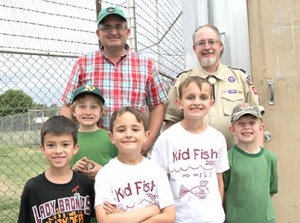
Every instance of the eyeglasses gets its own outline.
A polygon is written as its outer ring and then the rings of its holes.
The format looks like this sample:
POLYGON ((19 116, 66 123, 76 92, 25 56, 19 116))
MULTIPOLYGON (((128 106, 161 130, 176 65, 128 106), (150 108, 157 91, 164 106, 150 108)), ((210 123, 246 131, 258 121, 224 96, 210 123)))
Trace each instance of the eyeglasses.
POLYGON ((122 31, 128 28, 127 27, 126 25, 118 25, 114 26, 108 25, 104 25, 106 26, 99 26, 99 29, 104 32, 107 33, 109 33, 113 31, 114 28, 117 32, 118 32, 122 31))
POLYGON ((215 40, 211 39, 209 40, 202 40, 193 44, 196 46, 200 46, 202 47, 206 46, 207 43, 209 46, 213 46, 220 42, 220 40, 215 40))

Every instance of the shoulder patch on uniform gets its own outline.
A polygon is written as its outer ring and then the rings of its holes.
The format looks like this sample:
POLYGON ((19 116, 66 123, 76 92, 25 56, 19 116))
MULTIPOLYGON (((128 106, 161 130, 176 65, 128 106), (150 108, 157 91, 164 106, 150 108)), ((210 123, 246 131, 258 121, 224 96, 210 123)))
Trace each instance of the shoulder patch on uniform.
POLYGON ((177 78, 184 73, 187 73, 191 71, 192 69, 184 71, 183 71, 179 73, 176 77, 177 78))
POLYGON ((251 87, 251 88, 254 94, 257 95, 258 94, 254 86, 251 87))
POLYGON ((247 74, 246 81, 249 86, 253 85, 253 83, 252 79, 250 75, 248 75, 247 74))

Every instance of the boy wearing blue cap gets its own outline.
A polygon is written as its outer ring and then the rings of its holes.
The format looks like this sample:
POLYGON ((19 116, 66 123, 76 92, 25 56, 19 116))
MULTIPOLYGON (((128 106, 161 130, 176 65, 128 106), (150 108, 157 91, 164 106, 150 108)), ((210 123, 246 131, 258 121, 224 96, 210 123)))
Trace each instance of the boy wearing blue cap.
POLYGON ((268 223, 276 223, 273 205, 271 200, 272 196, 278 192, 278 181, 277 160, 274 154, 270 151, 261 147, 260 141, 258 137, 262 132, 264 128, 261 114, 257 106, 249 103, 242 103, 234 108, 231 120, 232 123, 230 129, 231 133, 238 139, 237 144, 228 151, 228 156, 230 165, 230 169, 224 173, 224 185, 226 197, 226 223, 251 223, 255 222, 268 223))

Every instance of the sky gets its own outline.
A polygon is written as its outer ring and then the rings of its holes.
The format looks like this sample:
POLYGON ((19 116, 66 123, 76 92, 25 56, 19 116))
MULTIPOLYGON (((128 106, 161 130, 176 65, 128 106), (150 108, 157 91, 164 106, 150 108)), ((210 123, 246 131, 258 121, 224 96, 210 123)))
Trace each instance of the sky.
MULTIPOLYGON (((75 60, 80 54, 97 50, 98 48, 98 40, 95 32, 97 27, 96 22, 96 8, 94 0, 29 0, 25 1, 21 0, 4 0, 0 5, 0 52, 0 94, 9 89, 20 89, 32 97, 35 103, 50 105, 54 104, 61 105, 60 99, 62 95, 75 60), (34 53, 46 54, 50 56, 40 56, 19 54, 3 53, 8 51, 34 53), (59 55, 70 56, 70 58, 51 57, 53 55, 59 55)), ((164 36, 173 21, 173 17, 177 17, 178 11, 170 11, 167 0, 160 3, 158 10, 167 10, 166 13, 159 13, 156 16, 154 12, 156 9, 153 0, 147 1, 136 1, 138 6, 137 13, 140 18, 137 25, 141 33, 138 37, 140 43, 140 49, 145 48, 142 53, 154 59, 158 59, 157 55, 153 53, 153 49, 157 50, 156 46, 152 42, 156 43, 160 40, 156 35, 163 37, 162 45, 172 42, 175 46, 166 50, 160 47, 160 53, 165 56, 159 58, 164 66, 181 70, 169 62, 174 58, 177 58, 177 54, 182 56, 180 52, 181 39, 175 36, 169 35, 164 36), (153 24, 152 20, 158 17, 171 19, 166 22, 160 19, 158 24, 153 24), (140 4, 147 4, 145 7, 140 4), (150 26, 146 25, 148 22, 150 26)), ((111 0, 109 1, 102 1, 102 7, 110 6, 114 4, 119 4, 128 16, 127 9, 128 1, 111 0)), ((175 0, 169 4, 177 4, 175 0)), ((159 67, 163 72, 165 67, 159 67)))
MULTIPOLYGON (((0 94, 9 89, 20 89, 33 98, 35 103, 46 104, 49 106, 53 104, 61 105, 60 99, 69 76, 75 59, 78 55, 98 49, 97 37, 95 33, 96 27, 96 19, 95 0, 89 0, 82 1, 70 0, 50 1, 44 0, 17 0, 13 1, 4 1, 0 6, 0 21, 1 25, 0 34, 0 94), (69 55, 74 58, 64 58, 3 53, 3 52, 10 51, 34 53, 62 55, 69 55)), ((103 8, 111 4, 103 3, 103 8)))

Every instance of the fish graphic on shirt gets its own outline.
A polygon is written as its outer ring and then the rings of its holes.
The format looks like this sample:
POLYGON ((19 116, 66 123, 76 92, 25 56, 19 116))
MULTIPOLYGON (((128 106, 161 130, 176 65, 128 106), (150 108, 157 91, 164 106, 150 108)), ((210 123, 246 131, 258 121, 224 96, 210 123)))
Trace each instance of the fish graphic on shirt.
POLYGON ((181 185, 179 193, 179 199, 180 199, 188 193, 190 193, 196 196, 200 199, 202 199, 206 198, 206 197, 209 192, 207 185, 208 181, 203 180, 205 181, 200 181, 200 183, 199 185, 194 187, 190 189, 188 189, 183 185, 181 185))

